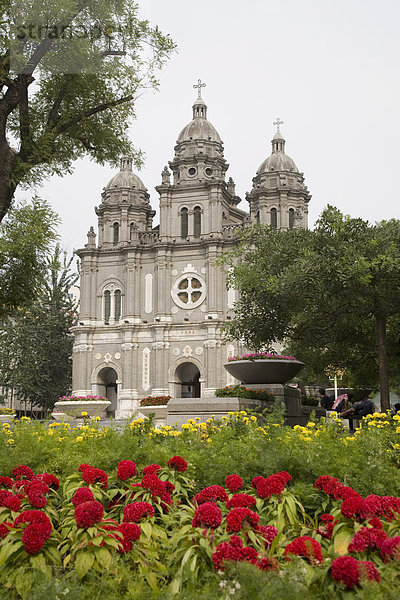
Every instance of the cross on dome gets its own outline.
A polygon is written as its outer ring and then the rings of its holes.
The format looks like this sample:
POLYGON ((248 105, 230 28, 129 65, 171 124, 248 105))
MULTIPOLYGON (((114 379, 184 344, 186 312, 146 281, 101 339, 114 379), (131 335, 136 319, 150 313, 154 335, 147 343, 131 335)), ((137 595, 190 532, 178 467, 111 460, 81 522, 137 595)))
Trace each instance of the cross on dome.
POLYGON ((278 116, 277 119, 274 123, 273 121, 273 125, 277 126, 277 133, 280 133, 280 125, 285 123, 283 121, 282 122, 278 116))
POLYGON ((202 87, 206 87, 206 83, 202 83, 200 78, 198 81, 197 85, 193 85, 193 88, 198 89, 198 98, 201 98, 201 89, 202 87))

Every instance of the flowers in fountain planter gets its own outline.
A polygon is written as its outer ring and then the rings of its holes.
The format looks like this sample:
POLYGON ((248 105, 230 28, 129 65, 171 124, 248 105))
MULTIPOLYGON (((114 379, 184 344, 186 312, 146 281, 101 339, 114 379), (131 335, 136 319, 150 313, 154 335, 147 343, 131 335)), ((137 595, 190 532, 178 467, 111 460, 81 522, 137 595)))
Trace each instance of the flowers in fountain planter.
POLYGON ((107 397, 99 396, 88 395, 86 396, 78 396, 72 395, 70 396, 63 396, 59 397, 58 401, 61 402, 69 402, 74 401, 78 402, 95 401, 108 401, 107 397))
POLYGON ((16 411, 14 409, 5 407, 1 407, 0 410, 0 415, 15 415, 16 413, 16 411))
POLYGON ((144 398, 140 400, 140 403, 139 403, 141 407, 150 406, 162 406, 167 404, 171 398, 171 396, 167 395, 165 396, 149 396, 144 398))
POLYGON ((273 352, 261 352, 257 353, 252 353, 244 354, 241 356, 232 356, 227 358, 228 362, 243 360, 255 361, 258 360, 290 360, 297 361, 298 359, 290 355, 280 355, 273 352))

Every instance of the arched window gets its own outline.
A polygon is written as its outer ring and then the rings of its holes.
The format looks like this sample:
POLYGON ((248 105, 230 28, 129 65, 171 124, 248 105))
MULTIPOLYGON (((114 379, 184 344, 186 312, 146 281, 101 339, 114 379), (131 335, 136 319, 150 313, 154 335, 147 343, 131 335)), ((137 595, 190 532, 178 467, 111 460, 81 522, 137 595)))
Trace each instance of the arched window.
POLYGON ((115 310, 115 321, 119 321, 119 320, 121 316, 121 291, 119 290, 115 290, 114 294, 115 310))
POLYGON ((289 210, 289 229, 293 229, 294 227, 294 210, 295 209, 291 208, 289 210))
POLYGON ((194 218, 193 216, 194 222, 193 220, 194 228, 194 237, 196 238, 200 238, 201 232, 201 208, 197 206, 197 207, 194 208, 194 218))
POLYGON ((185 240, 188 236, 188 209, 186 208, 182 208, 181 211, 181 238, 185 240))
POLYGON ((277 229, 277 210, 276 208, 272 208, 270 211, 271 222, 271 226, 274 231, 278 230, 277 229))
POLYGON ((104 322, 105 324, 109 324, 111 312, 111 292, 107 289, 104 293, 104 322))
POLYGON ((256 214, 256 223, 259 224, 260 222, 260 211, 258 210, 256 214))
POLYGON ((134 237, 134 233, 136 229, 136 226, 134 222, 133 222, 131 223, 130 224, 130 241, 132 241, 134 237))
POLYGON ((119 223, 115 222, 113 225, 113 245, 117 245, 119 241, 119 223))

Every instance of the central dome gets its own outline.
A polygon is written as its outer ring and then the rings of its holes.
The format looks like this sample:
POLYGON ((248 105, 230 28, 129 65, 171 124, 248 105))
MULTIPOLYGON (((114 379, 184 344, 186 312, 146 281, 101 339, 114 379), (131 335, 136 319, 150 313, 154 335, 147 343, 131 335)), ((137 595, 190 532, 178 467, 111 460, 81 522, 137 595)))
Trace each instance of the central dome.
POLYGON ((206 119, 207 111, 207 107, 203 99, 199 97, 196 100, 193 106, 193 119, 182 130, 179 135, 177 142, 178 144, 186 141, 199 140, 203 140, 216 142, 220 144, 223 143, 218 133, 213 125, 206 119))

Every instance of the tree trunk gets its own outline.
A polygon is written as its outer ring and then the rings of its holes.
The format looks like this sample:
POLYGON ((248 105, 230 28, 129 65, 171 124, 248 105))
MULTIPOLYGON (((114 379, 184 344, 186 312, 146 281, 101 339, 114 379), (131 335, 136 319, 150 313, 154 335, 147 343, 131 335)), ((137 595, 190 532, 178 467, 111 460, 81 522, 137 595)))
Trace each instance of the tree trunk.
POLYGON ((389 380, 388 365, 387 348, 386 325, 386 319, 380 315, 376 315, 377 335, 378 362, 379 370, 380 395, 381 401, 381 411, 383 412, 390 409, 389 380))
POLYGON ((17 152, 9 147, 8 143, 4 142, 0 145, 0 157, 1 155, 0 164, 0 223, 8 211, 10 207, 17 185, 12 182, 12 174, 14 169, 17 156, 17 152))

